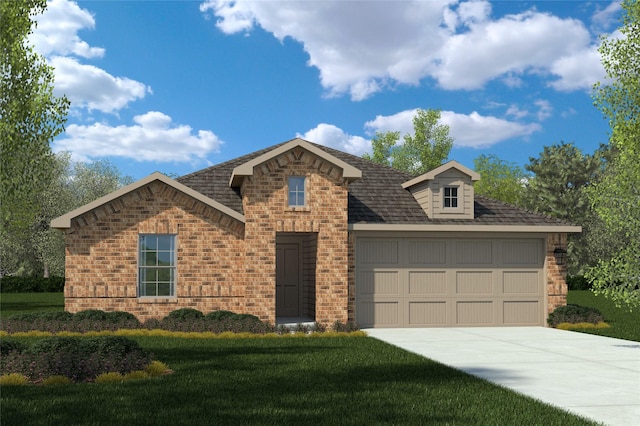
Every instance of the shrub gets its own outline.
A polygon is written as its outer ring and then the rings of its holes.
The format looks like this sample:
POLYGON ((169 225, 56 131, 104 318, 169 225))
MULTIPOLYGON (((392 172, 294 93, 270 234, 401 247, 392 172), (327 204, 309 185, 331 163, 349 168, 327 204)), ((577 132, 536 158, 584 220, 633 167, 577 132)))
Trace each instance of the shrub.
POLYGON ((112 312, 107 312, 107 321, 114 323, 127 322, 132 322, 140 324, 140 323, 136 316, 128 312, 122 311, 114 311, 112 312))
POLYGON ((15 351, 15 352, 19 353, 25 350, 26 346, 20 342, 12 340, 6 340, 2 339, 0 342, 0 357, 3 357, 8 354, 15 351))
POLYGON ((188 320, 201 319, 205 316, 201 311, 191 308, 182 308, 177 310, 172 311, 164 318, 170 320, 179 320, 183 321, 188 320))
POLYGON ((170 372, 171 371, 167 366, 167 365, 159 361, 152 361, 144 370, 149 376, 154 377, 164 375, 170 372))
POLYGON ((11 385, 24 385, 28 383, 28 378, 22 374, 16 373, 11 373, 9 374, 4 374, 0 376, 0 385, 4 386, 11 385))
POLYGON ((567 305, 556 308, 548 317, 547 321, 550 326, 555 327, 561 323, 569 323, 573 324, 580 323, 588 323, 597 324, 604 321, 604 318, 601 312, 595 308, 576 305, 567 305))
POLYGON ((63 385, 72 383, 70 379, 68 377, 60 375, 56 375, 45 378, 42 382, 43 385, 63 385))
POLYGON ((237 314, 231 311, 224 310, 220 310, 218 311, 214 311, 207 314, 204 317, 206 320, 217 321, 232 317, 237 314))
POLYGON ((108 317, 107 312, 100 310, 89 309, 91 310, 85 310, 77 312, 73 316, 75 320, 86 320, 103 321, 107 321, 108 317))
POLYGON ((53 277, 47 278, 36 276, 19 277, 17 276, 5 276, 0 279, 0 292, 5 293, 17 293, 40 292, 63 292, 65 281, 65 277, 53 277))
POLYGON ((336 332, 351 332, 359 330, 359 328, 355 322, 351 321, 350 321, 345 324, 339 321, 336 321, 331 329, 336 332))
POLYGON ((122 382, 123 380, 123 375, 117 372, 110 372, 106 373, 103 373, 98 375, 95 379, 95 383, 107 383, 122 382))
POLYGON ((51 376, 62 375, 73 381, 91 381, 101 373, 111 371, 123 374, 138 370, 143 370, 151 361, 150 355, 140 347, 137 342, 121 336, 101 336, 88 338, 55 336, 37 340, 32 345, 22 352, 13 351, 0 359, 0 370, 4 373, 19 373, 31 378, 32 382, 40 382, 51 376))
POLYGON ((584 276, 580 275, 574 276, 567 276, 566 280, 568 288, 568 290, 591 290, 591 284, 584 276))

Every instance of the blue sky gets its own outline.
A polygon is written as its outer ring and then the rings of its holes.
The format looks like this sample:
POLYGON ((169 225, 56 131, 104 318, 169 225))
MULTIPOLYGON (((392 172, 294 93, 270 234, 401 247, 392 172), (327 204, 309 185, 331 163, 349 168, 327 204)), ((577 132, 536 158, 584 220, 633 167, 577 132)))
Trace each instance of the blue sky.
POLYGON ((39 25, 30 40, 55 68, 55 93, 68 95, 72 105, 65 132, 52 143, 54 151, 68 151, 81 162, 108 158, 124 173, 138 179, 155 171, 182 175, 298 136, 357 155, 370 151, 370 140, 376 131, 396 130, 411 132, 411 120, 416 108, 438 108, 455 141, 450 157, 472 168, 474 158, 487 153, 522 166, 552 143, 573 142, 588 154, 608 139, 608 124, 593 104, 590 94, 592 84, 605 78, 597 50, 600 34, 616 36, 621 12, 618 2, 602 1, 337 1, 88 1, 50 0, 47 12, 35 18, 39 25))

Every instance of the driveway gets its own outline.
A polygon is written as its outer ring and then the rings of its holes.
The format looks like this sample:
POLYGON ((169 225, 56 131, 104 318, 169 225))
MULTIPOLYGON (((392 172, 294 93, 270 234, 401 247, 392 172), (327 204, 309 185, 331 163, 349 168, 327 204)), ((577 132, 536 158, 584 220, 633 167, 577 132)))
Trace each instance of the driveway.
POLYGON ((518 327, 514 328, 472 328, 364 329, 370 336, 529 396, 580 415, 608 425, 640 425, 640 343, 629 341, 541 327, 518 327))

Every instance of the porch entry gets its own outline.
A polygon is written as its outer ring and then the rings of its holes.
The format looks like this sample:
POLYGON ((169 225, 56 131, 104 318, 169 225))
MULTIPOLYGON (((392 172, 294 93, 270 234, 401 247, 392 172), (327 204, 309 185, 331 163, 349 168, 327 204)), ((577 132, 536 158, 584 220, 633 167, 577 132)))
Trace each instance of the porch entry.
POLYGON ((277 233, 276 238, 276 318, 278 323, 285 322, 315 322, 315 287, 317 240, 317 233, 277 233))

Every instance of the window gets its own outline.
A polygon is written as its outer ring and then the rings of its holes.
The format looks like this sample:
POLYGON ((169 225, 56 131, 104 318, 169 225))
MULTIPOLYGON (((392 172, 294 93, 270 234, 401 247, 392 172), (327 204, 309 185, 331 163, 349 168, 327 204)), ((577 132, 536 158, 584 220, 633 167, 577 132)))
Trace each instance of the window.
POLYGON ((291 207, 301 207, 305 206, 305 177, 299 177, 291 176, 288 180, 288 205, 291 207))
POLYGON ((444 187, 444 208, 458 208, 458 187, 444 187))
POLYGON ((140 297, 175 296, 176 270, 176 235, 140 235, 139 240, 139 289, 138 293, 140 297))

